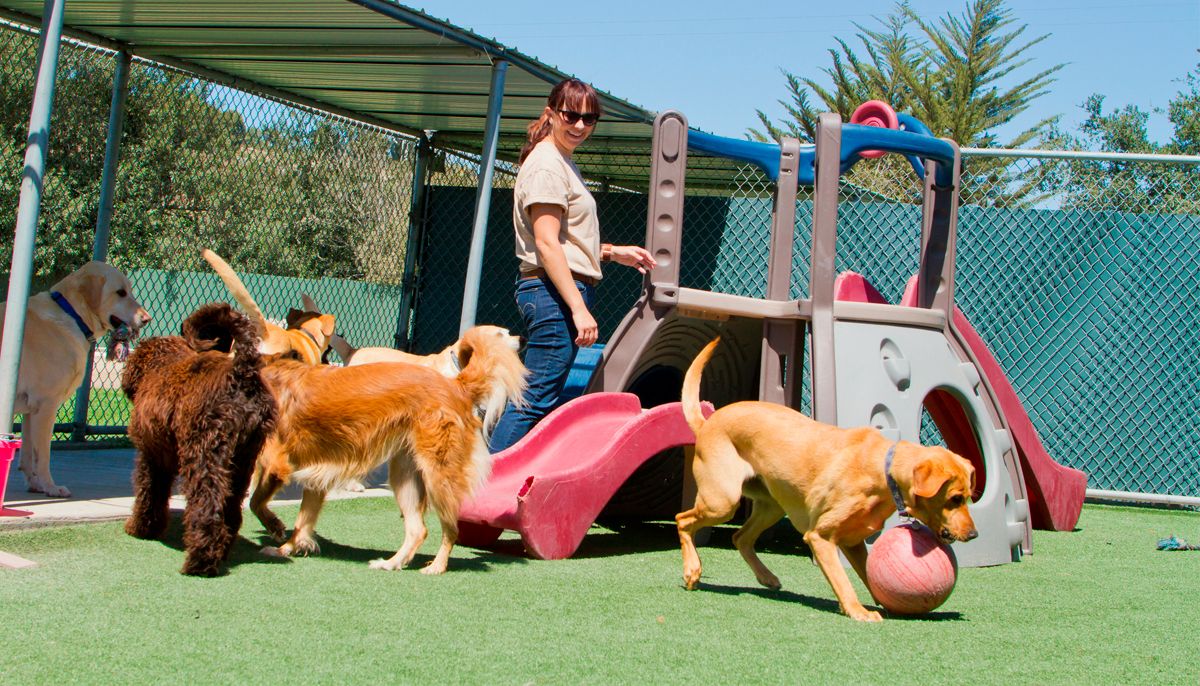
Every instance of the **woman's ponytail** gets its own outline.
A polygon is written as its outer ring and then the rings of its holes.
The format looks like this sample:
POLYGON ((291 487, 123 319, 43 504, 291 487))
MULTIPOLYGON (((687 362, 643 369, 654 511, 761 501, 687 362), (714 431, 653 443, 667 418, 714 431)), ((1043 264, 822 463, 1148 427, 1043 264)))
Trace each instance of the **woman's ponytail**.
POLYGON ((541 117, 528 125, 527 130, 527 141, 520 151, 518 162, 522 164, 535 146, 541 141, 551 134, 552 126, 547 115, 544 112, 541 117))

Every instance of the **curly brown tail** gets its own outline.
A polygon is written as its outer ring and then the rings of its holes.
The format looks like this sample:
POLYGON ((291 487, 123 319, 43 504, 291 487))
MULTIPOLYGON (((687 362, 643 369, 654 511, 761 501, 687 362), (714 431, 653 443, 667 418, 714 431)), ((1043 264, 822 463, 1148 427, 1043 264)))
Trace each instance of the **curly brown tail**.
POLYGON ((235 310, 228 303, 213 303, 200 307, 182 323, 182 336, 196 352, 211 350, 227 353, 232 351, 234 356, 234 372, 238 374, 251 373, 260 366, 260 355, 258 349, 259 338, 254 325, 249 318, 235 310))
POLYGON ((702 371, 712 356, 720 340, 719 336, 704 347, 693 361, 686 372, 682 388, 681 401, 685 418, 694 433, 698 433, 705 420, 700 404, 699 389, 702 371))

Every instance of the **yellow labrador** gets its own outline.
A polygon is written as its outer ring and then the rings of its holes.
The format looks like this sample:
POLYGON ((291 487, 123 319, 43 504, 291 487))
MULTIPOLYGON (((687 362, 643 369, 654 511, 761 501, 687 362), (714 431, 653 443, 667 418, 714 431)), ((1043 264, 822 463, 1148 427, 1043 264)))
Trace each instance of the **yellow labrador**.
MULTIPOLYGON (((130 342, 152 318, 133 296, 130 281, 122 272, 106 263, 93 261, 59 281, 49 290, 29 297, 14 412, 24 414, 20 466, 30 492, 41 492, 52 497, 69 497, 71 491, 54 483, 49 470, 50 446, 57 409, 81 383, 91 342, 112 330, 108 357, 123 357, 130 342)), ((6 303, 0 303, 0 328, 6 311, 6 303)))
POLYGON ((730 520, 744 495, 754 502, 750 515, 732 540, 761 585, 778 590, 780 581, 761 561, 754 548, 757 537, 785 516, 804 537, 845 614, 858 621, 881 621, 880 613, 863 607, 837 554, 840 550, 866 585, 867 538, 882 528, 888 516, 897 509, 898 498, 909 515, 921 521, 945 542, 973 540, 978 534, 968 508, 974 488, 974 468, 966 459, 940 447, 928 447, 905 441, 893 443, 872 427, 846 429, 817 422, 786 406, 749 400, 724 406, 705 419, 701 411, 699 396, 701 374, 720 339, 710 342, 697 356, 686 373, 681 396, 684 415, 696 435, 694 455, 688 466, 695 479, 697 493, 694 507, 676 515, 684 567, 684 583, 689 590, 696 589, 703 569, 693 539, 696 530, 730 520))

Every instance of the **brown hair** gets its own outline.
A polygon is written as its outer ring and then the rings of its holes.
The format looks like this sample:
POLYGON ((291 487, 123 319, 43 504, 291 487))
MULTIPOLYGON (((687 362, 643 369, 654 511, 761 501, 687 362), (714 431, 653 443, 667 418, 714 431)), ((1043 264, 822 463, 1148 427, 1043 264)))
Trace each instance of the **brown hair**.
MULTIPOLYGON (((592 112, 598 115, 602 114, 598 95, 592 86, 575 78, 568 78, 555 85, 548 96, 547 105, 551 110, 556 112, 561 109, 592 112)), ((547 115, 544 113, 527 127, 527 142, 521 150, 518 161, 522 164, 536 144, 551 134, 551 124, 547 115)))

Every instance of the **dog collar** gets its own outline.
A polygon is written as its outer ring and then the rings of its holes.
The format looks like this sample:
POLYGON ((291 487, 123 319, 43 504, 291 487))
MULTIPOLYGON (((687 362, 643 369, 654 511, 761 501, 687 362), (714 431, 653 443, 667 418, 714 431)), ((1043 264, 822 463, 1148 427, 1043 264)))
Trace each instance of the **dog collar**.
POLYGON ((72 318, 89 343, 95 343, 96 339, 92 331, 86 324, 69 302, 59 291, 52 291, 50 294, 51 298, 57 303, 62 310, 72 318))
POLYGON ((885 470, 886 480, 898 513, 903 517, 911 517, 904 502, 899 486, 893 477, 891 471, 896 449, 898 443, 893 443, 889 448, 886 454, 885 461, 885 470))

